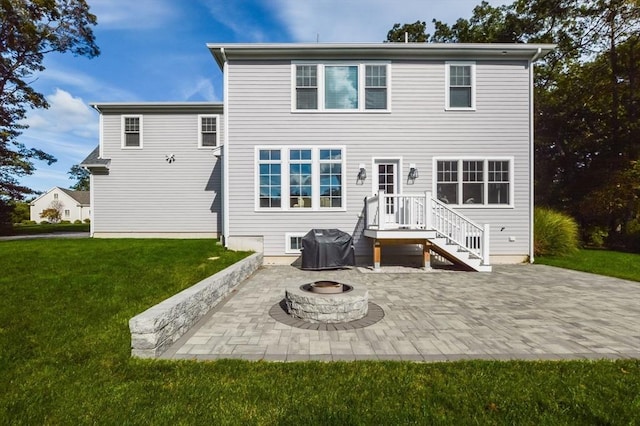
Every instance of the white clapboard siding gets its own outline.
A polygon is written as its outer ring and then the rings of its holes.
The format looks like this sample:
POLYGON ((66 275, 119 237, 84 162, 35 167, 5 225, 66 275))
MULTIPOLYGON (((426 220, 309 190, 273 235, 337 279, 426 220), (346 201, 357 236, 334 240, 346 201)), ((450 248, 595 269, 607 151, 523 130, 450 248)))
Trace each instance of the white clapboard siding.
POLYGON ((372 195, 372 158, 402 158, 401 191, 415 193, 433 189, 433 157, 484 156, 514 157, 514 208, 488 209, 460 209, 464 214, 477 222, 491 224, 491 254, 527 256, 529 237, 529 71, 527 61, 476 61, 476 111, 445 111, 445 61, 400 61, 391 63, 391 113, 291 113, 291 63, 287 61, 231 61, 227 67, 228 97, 225 105, 230 131, 228 155, 230 192, 229 215, 229 233, 230 237, 263 236, 265 255, 282 255, 285 251, 285 233, 306 232, 312 228, 339 228, 356 236, 357 254, 369 254, 370 242, 360 237, 359 230, 364 197, 372 195), (344 145, 347 159, 344 184, 348 199, 346 211, 336 212, 319 211, 271 212, 255 211, 255 145, 269 146, 324 145, 344 145), (416 163, 421 175, 413 185, 407 185, 406 180, 410 163, 416 163), (364 185, 355 185, 359 163, 367 165, 368 178, 364 185))
POLYGON ((102 148, 104 158, 111 160, 108 175, 94 174, 94 232, 99 234, 106 233, 164 233, 217 234, 222 230, 221 218, 222 200, 221 189, 222 163, 211 149, 198 149, 198 114, 220 114, 218 126, 220 144, 224 139, 221 106, 203 107, 202 111, 181 112, 179 105, 174 112, 165 108, 158 111, 142 108, 140 113, 133 113, 143 117, 143 149, 121 149, 121 116, 131 114, 120 112, 116 108, 103 111, 102 148), (174 155, 175 161, 170 164, 165 158, 174 155))

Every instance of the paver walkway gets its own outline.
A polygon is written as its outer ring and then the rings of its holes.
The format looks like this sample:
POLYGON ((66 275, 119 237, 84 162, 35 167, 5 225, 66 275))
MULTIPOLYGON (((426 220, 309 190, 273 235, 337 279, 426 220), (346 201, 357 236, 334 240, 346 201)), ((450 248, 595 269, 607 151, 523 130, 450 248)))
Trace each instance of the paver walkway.
POLYGON ((382 359, 424 361, 471 359, 529 359, 640 358, 640 283, 538 265, 495 266, 493 273, 474 273, 435 270, 431 272, 411 273, 364 273, 357 269, 351 270, 319 272, 302 271, 290 266, 265 266, 242 284, 234 295, 218 307, 164 354, 164 358, 212 359, 225 358, 261 359, 274 361, 382 359), (269 315, 269 310, 283 298, 285 289, 322 279, 327 279, 368 286, 371 301, 383 308, 385 316, 382 320, 365 328, 337 331, 304 330, 280 323, 269 315))

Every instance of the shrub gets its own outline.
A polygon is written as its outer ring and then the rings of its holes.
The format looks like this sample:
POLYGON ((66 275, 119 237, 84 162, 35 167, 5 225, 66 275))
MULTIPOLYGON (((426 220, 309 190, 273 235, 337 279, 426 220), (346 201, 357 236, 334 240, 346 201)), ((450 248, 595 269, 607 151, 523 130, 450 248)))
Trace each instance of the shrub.
POLYGON ((28 220, 23 220, 19 223, 22 225, 36 225, 37 223, 36 221, 28 220))
POLYGON ((563 213, 548 208, 536 207, 534 213, 534 255, 551 255, 558 256, 567 255, 578 250, 578 226, 575 220, 571 217, 563 213))
POLYGON ((77 219, 72 223, 77 224, 82 224, 82 221, 78 219, 77 219))
POLYGON ((84 223, 90 224, 89 223, 92 221, 88 218, 85 218, 87 219, 84 219, 84 223))
POLYGON ((67 220, 62 220, 58 223, 63 224, 71 224, 71 221, 67 220))

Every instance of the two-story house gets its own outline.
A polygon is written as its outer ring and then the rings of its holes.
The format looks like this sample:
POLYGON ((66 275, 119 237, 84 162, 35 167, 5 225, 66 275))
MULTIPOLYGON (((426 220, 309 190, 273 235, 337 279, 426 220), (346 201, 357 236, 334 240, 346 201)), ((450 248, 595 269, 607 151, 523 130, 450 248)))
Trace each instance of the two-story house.
POLYGON ((504 44, 472 44, 384 43, 376 44, 243 44, 207 45, 224 75, 224 104, 95 104, 101 115, 100 149, 83 163, 92 171, 93 236, 199 236, 220 235, 228 248, 261 250, 268 259, 298 257, 301 237, 314 228, 338 228, 353 235, 357 256, 379 265, 381 246, 401 244, 421 247, 426 259, 431 251, 478 270, 488 270, 491 262, 519 262, 533 258, 533 62, 554 47, 550 45, 504 44))

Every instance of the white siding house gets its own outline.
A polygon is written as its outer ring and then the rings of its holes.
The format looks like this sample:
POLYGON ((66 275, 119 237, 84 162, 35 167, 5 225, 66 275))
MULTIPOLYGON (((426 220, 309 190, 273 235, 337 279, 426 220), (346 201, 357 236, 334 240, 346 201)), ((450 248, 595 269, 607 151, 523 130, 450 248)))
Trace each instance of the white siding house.
POLYGON ((40 218, 40 214, 45 210, 51 208, 55 208, 59 210, 61 220, 73 222, 77 220, 83 221, 90 218, 91 214, 90 195, 89 191, 75 191, 58 187, 54 187, 38 197, 30 203, 30 220, 37 222, 47 222, 47 219, 40 218))
POLYGON ((191 238, 218 237, 221 226, 221 162, 219 158, 222 141, 224 137, 222 105, 214 103, 146 103, 110 104, 106 103, 93 105, 100 113, 100 146, 81 164, 91 171, 92 203, 94 207, 91 232, 94 237, 170 237, 191 238))
POLYGON ((379 263, 379 246, 388 243, 420 244, 425 253, 431 249, 447 258, 466 251, 472 260, 471 269, 487 270, 492 262, 519 262, 532 258, 533 160, 533 61, 553 49, 553 45, 385 43, 377 44, 241 44, 207 45, 224 75, 225 104, 96 104, 101 116, 101 143, 93 161, 84 160, 91 172, 94 191, 94 236, 129 235, 220 235, 228 248, 262 250, 267 258, 298 257, 300 237, 313 228, 338 228, 353 235, 357 254, 363 261, 379 263), (202 147, 204 116, 216 116, 216 149, 202 147))

